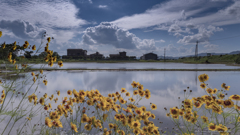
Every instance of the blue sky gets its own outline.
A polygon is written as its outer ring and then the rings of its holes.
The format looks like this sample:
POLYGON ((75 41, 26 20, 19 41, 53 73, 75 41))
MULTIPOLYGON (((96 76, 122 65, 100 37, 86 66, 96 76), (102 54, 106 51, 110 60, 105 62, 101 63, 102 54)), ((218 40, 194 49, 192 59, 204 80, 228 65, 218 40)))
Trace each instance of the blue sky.
POLYGON ((166 48, 166 56, 178 56, 191 55, 195 53, 196 40, 200 41, 198 50, 199 54, 204 52, 227 53, 233 51, 240 50, 240 0, 40 0, 0 0, 0 30, 4 33, 0 39, 0 43, 12 43, 15 41, 19 42, 19 45, 23 45, 26 40, 32 45, 39 46, 41 41, 41 35, 45 30, 49 36, 54 37, 50 44, 49 49, 57 52, 61 55, 67 55, 67 49, 76 49, 81 48, 87 50, 89 55, 97 51, 106 56, 110 54, 115 54, 121 51, 126 51, 128 56, 135 56, 139 57, 146 53, 153 52, 160 56, 164 54, 164 48, 166 48), (239 36, 234 38, 228 38, 226 37, 239 36))

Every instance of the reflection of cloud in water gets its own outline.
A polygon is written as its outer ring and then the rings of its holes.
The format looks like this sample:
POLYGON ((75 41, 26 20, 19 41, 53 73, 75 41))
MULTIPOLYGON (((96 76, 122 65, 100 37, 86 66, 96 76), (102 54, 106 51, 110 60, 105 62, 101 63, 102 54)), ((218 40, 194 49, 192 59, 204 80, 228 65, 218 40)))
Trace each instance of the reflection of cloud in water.
MULTIPOLYGON (((121 90, 121 88, 125 88, 129 91, 132 97, 133 87, 132 89, 131 83, 134 81, 138 82, 144 86, 144 89, 149 89, 151 92, 151 98, 147 99, 143 98, 139 103, 140 106, 145 106, 149 109, 150 102, 156 104, 158 109, 152 112, 157 116, 153 123, 158 123, 157 117, 167 125, 163 125, 163 129, 165 130, 164 127, 171 127, 172 125, 170 119, 166 117, 166 113, 164 107, 168 109, 173 107, 179 105, 184 98, 184 94, 183 90, 189 86, 192 92, 189 98, 201 96, 205 94, 204 90, 199 87, 200 83, 196 84, 195 82, 196 72, 178 72, 145 71, 147 72, 141 71, 142 72, 136 71, 125 72, 111 71, 98 71, 92 72, 88 71, 84 72, 78 72, 70 73, 66 71, 52 71, 47 76, 48 84, 46 87, 41 80, 37 91, 38 97, 43 96, 44 93, 48 93, 49 96, 55 93, 54 99, 56 96, 59 100, 58 105, 64 96, 70 97, 67 94, 67 90, 71 90, 76 89, 77 91, 82 90, 92 90, 98 89, 102 95, 107 96, 108 93, 112 93, 121 90), (59 98, 56 94, 56 90, 60 90, 61 94, 59 98)), ((198 72, 198 75, 206 73, 210 76, 208 83, 213 88, 220 88, 220 85, 224 82, 231 87, 229 93, 240 94, 237 90, 240 85, 234 81, 240 79, 239 72, 198 72)), ((29 93, 29 96, 35 90, 36 86, 35 84, 29 93)), ((54 103, 52 105, 54 110, 58 106, 54 103)), ((24 92, 29 88, 26 87, 20 90, 24 92)), ((16 89, 22 87, 19 84, 16 89)), ((24 80, 22 78, 18 80, 24 80)), ((16 104, 18 100, 16 100, 15 103, 16 104)), ((32 77, 30 77, 31 82, 32 77)))

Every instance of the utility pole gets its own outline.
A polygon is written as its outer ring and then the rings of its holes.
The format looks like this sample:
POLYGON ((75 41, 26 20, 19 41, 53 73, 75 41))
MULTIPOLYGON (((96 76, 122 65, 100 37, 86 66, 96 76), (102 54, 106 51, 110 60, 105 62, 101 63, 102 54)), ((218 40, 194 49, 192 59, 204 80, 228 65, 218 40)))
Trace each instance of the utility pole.
POLYGON ((164 48, 164 61, 165 63, 165 58, 166 48, 164 48))
POLYGON ((197 60, 198 54, 198 41, 196 41, 195 56, 195 60, 197 60))

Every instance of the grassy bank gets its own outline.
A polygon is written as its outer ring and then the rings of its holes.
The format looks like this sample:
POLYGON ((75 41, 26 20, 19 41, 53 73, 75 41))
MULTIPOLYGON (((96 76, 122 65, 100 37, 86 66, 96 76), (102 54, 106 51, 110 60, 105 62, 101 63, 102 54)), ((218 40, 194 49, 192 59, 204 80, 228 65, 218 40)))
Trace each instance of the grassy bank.
MULTIPOLYGON (((165 60, 93 60, 89 59, 85 60, 81 59, 60 59, 64 62, 87 62, 108 63, 123 63, 121 62, 127 63, 144 62, 168 62, 181 63, 198 64, 223 64, 234 65, 235 61, 238 57, 240 57, 239 55, 234 54, 232 55, 218 55, 210 56, 198 57, 197 61, 195 58, 196 57, 182 57, 178 59, 174 60, 172 59, 168 59, 164 61, 165 60)), ((31 64, 42 63, 47 63, 42 59, 30 59, 24 58, 23 62, 31 64)), ((0 60, 0 64, 3 64, 3 60, 0 60)))

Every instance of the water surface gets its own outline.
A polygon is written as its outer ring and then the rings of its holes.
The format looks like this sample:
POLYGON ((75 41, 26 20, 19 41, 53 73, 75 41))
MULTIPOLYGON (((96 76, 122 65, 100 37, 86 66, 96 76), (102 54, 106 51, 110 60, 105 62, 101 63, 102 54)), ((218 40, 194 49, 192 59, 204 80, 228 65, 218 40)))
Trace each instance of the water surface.
MULTIPOLYGON (((46 87, 41 81, 37 91, 38 97, 42 96, 44 93, 48 93, 48 95, 55 94, 58 89, 61 93, 59 100, 66 96, 69 97, 67 94, 67 90, 93 90, 98 89, 102 95, 107 96, 108 93, 114 93, 121 90, 121 88, 124 88, 131 93, 131 97, 134 89, 132 88, 131 83, 134 81, 138 82, 144 86, 144 89, 149 89, 151 92, 151 98, 147 99, 143 98, 139 103, 140 106, 146 106, 149 110, 150 102, 157 105, 157 110, 152 111, 156 116, 155 120, 151 119, 157 126, 160 121, 164 124, 159 128, 165 130, 166 128, 170 128, 173 126, 172 122, 166 115, 167 112, 164 109, 165 106, 168 109, 179 105, 184 98, 184 92, 183 90, 189 87, 188 91, 191 90, 193 91, 188 98, 201 96, 206 94, 203 89, 199 88, 200 83, 197 79, 198 75, 205 73, 209 75, 209 81, 207 81, 209 87, 214 88, 221 89, 221 84, 225 83, 231 87, 229 91, 227 91, 228 95, 236 94, 240 94, 239 87, 240 89, 240 83, 235 82, 240 79, 240 72, 236 71, 222 72, 207 71, 209 72, 195 71, 143 71, 139 72, 131 71, 132 72, 124 71, 93 71, 52 71, 50 72, 43 72, 47 74, 46 78, 49 84, 46 87)), ((29 72, 28 75, 23 78, 17 79, 20 80, 25 79, 28 77, 32 78, 29 72)), ((29 86, 21 89, 22 92, 26 92, 29 86)), ((35 90, 36 84, 31 90, 30 95, 35 90)), ((56 108, 56 104, 52 103, 53 108, 56 108)), ((19 84, 18 88, 22 86, 19 84)), ((32 82, 31 78, 29 82, 32 82)))

